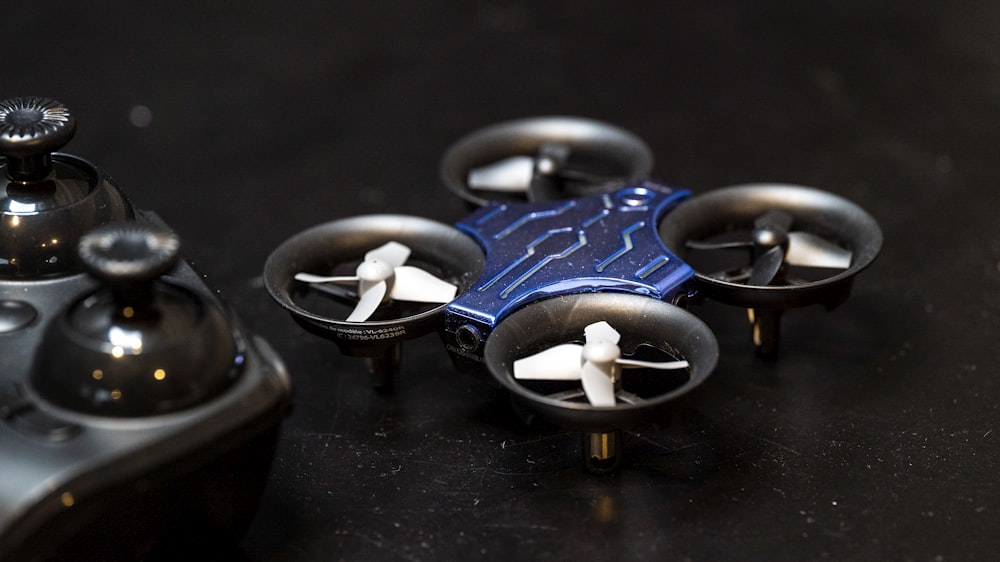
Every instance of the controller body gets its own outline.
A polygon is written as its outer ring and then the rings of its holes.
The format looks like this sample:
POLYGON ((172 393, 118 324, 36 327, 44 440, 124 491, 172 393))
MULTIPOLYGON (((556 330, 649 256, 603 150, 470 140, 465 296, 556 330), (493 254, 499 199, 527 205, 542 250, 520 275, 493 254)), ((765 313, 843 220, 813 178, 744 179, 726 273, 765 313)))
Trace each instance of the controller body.
POLYGON ((177 241, 156 214, 135 209, 117 186, 94 165, 73 155, 53 152, 72 137, 76 122, 61 103, 45 98, 18 98, 0 101, 0 299, 0 561, 24 561, 67 559, 130 560, 230 548, 251 522, 266 480, 280 427, 290 402, 290 380, 278 357, 265 342, 244 330, 191 264, 179 258, 177 241), (115 239, 88 259, 84 242, 96 230, 105 228, 132 236, 115 239), (151 270, 149 252, 134 243, 148 238, 170 242, 162 270, 151 270), (208 366, 202 357, 222 358, 208 366))
MULTIPOLYGON (((30 376, 48 324, 57 320, 67 307, 95 290, 99 282, 83 272, 49 279, 0 281, 0 308, 31 309, 35 318, 28 323, 4 322, 6 330, 0 336, 0 560, 45 560, 65 552, 97 552, 127 559, 167 543, 178 546, 183 541, 216 541, 237 539, 251 519, 268 472, 280 421, 286 413, 290 392, 288 376, 276 354, 263 340, 249 336, 235 322, 232 336, 236 345, 237 379, 224 393, 202 404, 169 414, 115 418, 76 413, 54 406, 35 393, 30 376)), ((163 280, 186 288, 214 306, 223 306, 190 264, 184 262, 163 280)), ((136 212, 136 221, 160 222, 154 214, 136 212)))

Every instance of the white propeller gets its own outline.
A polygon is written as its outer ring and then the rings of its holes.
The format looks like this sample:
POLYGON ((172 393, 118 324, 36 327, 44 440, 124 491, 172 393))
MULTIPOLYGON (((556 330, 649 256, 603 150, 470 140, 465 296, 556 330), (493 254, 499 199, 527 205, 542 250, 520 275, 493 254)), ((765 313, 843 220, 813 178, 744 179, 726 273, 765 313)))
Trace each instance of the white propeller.
POLYGON ((651 362, 622 358, 619 346, 620 334, 606 322, 601 321, 588 325, 585 329, 585 344, 561 344, 538 353, 515 361, 513 365, 514 377, 520 380, 580 380, 587 399, 594 407, 613 407, 616 403, 616 392, 622 368, 679 369, 689 367, 688 361, 651 362))
POLYGON ((788 249, 784 260, 791 265, 807 267, 839 269, 847 269, 851 266, 852 252, 837 245, 819 236, 807 232, 793 231, 788 233, 789 241, 788 249))
POLYGON ((821 237, 805 231, 790 231, 794 220, 789 213, 779 210, 770 210, 755 219, 752 240, 719 243, 688 241, 687 247, 698 250, 714 250, 747 249, 759 253, 753 261, 747 284, 754 286, 768 286, 773 282, 784 264, 801 267, 833 269, 849 269, 854 255, 851 251, 821 237), (782 247, 780 240, 787 240, 787 247, 782 247))
POLYGON ((467 176, 467 182, 470 189, 501 192, 522 192, 530 190, 537 178, 556 177, 566 180, 601 182, 605 179, 591 173, 566 167, 571 151, 570 145, 562 142, 548 142, 539 146, 536 156, 516 155, 501 159, 470 170, 467 176))
POLYGON ((467 179, 469 187, 473 189, 503 192, 514 192, 527 190, 532 180, 535 168, 535 158, 528 156, 513 156, 470 170, 467 179))
POLYGON ((333 283, 357 285, 359 299, 357 305, 346 320, 350 322, 363 322, 369 319, 383 302, 390 300, 397 300, 426 303, 447 303, 454 299, 457 292, 457 286, 441 279, 428 272, 416 267, 404 265, 411 252, 408 247, 398 242, 391 241, 366 253, 364 261, 357 267, 355 276, 323 276, 306 273, 296 273, 295 280, 313 284, 333 283))

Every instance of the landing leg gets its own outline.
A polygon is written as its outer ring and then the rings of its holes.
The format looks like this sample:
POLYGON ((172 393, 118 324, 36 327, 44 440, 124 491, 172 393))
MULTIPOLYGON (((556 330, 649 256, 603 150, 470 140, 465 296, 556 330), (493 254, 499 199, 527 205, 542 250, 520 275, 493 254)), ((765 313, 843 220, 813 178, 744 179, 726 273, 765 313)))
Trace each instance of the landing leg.
POLYGON ((781 310, 770 310, 748 309, 748 315, 753 328, 753 340, 759 356, 764 359, 772 360, 777 358, 779 350, 781 310))
POLYGON ((599 474, 613 472, 618 468, 621 458, 623 438, 623 430, 616 430, 605 433, 583 433, 582 448, 585 467, 589 472, 599 474))
POLYGON ((388 392, 392 390, 393 380, 395 375, 399 370, 401 361, 402 349, 402 344, 395 344, 384 349, 380 355, 366 358, 367 367, 375 389, 380 392, 388 392))

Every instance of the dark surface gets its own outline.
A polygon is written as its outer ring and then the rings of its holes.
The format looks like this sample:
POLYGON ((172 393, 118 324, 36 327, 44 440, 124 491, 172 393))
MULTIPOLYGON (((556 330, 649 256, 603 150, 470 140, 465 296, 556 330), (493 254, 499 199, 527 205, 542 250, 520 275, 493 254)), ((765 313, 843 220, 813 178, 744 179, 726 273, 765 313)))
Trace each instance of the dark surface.
POLYGON ((267 337, 288 362, 297 392, 258 517, 232 558, 243 560, 549 558, 957 560, 992 559, 1000 546, 998 328, 1000 321, 1000 229, 997 225, 1000 130, 1000 8, 994 3, 907 2, 891 10, 859 2, 726 2, 670 8, 663 3, 573 2, 348 4, 302 9, 226 2, 156 8, 125 3, 98 13, 78 2, 24 4, 4 16, 3 96, 40 95, 60 98, 76 112, 80 129, 68 150, 95 161, 111 173, 139 207, 155 210, 180 233, 189 256, 211 277, 250 328, 267 337), (882 255, 858 280, 852 300, 832 313, 810 308, 786 315, 781 361, 771 364, 755 360, 741 311, 716 305, 694 309, 715 329, 723 355, 715 374, 659 424, 626 434, 626 462, 617 476, 594 477, 581 472, 578 435, 553 427, 520 425, 499 388, 455 374, 436 336, 409 342, 394 394, 373 393, 360 361, 340 356, 333 345, 302 331, 267 295, 259 278, 268 253, 291 234, 321 222, 364 213, 406 213, 452 223, 465 211, 436 177, 440 154, 460 135, 499 120, 545 114, 580 115, 610 121, 643 137, 654 150, 656 178, 697 191, 751 181, 786 181, 819 187, 853 200, 877 218, 886 237, 882 255), (129 122, 137 105, 152 111, 147 127, 129 122))

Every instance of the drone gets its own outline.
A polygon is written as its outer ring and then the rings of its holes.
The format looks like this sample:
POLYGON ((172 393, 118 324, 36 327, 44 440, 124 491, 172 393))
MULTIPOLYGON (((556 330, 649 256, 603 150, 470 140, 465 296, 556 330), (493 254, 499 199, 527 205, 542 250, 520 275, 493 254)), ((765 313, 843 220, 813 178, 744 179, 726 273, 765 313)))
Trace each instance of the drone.
POLYGON ((578 117, 553 116, 522 119, 493 125, 462 137, 445 152, 439 169, 444 185, 467 204, 470 213, 453 225, 407 215, 369 215, 336 220, 308 228, 277 246, 264 265, 264 284, 272 297, 304 329, 336 344, 343 354, 364 358, 376 388, 388 389, 400 367, 402 342, 433 332, 439 333, 457 371, 494 379, 518 402, 554 424, 582 432, 583 466, 592 473, 612 472, 621 465, 623 430, 658 418, 673 401, 701 384, 716 367, 720 349, 712 330, 687 308, 705 298, 747 309, 756 353, 766 361, 778 358, 782 315, 790 309, 819 304, 831 310, 848 299, 854 278, 877 257, 883 240, 875 219, 854 203, 825 191, 799 185, 756 183, 715 189, 699 195, 649 179, 653 163, 651 149, 634 134, 607 123, 578 117))

